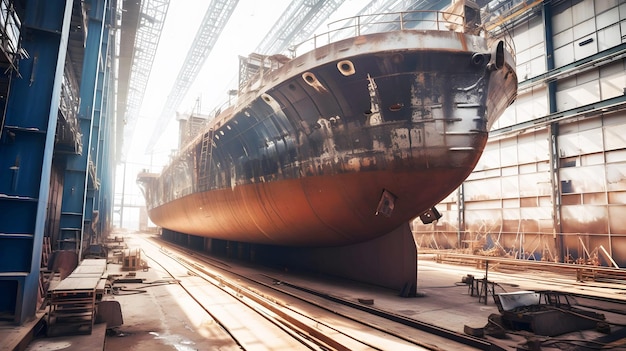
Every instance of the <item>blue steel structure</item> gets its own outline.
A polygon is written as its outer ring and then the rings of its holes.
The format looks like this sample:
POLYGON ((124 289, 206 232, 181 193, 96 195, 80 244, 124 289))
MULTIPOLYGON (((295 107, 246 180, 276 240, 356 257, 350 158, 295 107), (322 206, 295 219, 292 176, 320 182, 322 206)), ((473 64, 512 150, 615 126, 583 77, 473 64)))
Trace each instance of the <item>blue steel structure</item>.
POLYGON ((115 51, 114 45, 110 44, 111 35, 106 35, 103 39, 103 52, 109 64, 105 65, 105 70, 100 71, 103 85, 100 91, 102 101, 99 121, 98 126, 97 153, 95 165, 99 181, 94 189, 93 213, 97 215, 92 220, 92 229, 94 232, 93 242, 101 242, 102 235, 109 232, 110 214, 112 210, 112 202, 113 186, 112 181, 114 177, 115 162, 113 157, 115 149, 115 144, 108 141, 114 136, 115 118, 113 118, 115 110, 112 105, 115 100, 113 97, 115 93, 111 72, 115 72, 111 58, 114 57, 115 51))
POLYGON ((0 311, 12 313, 16 323, 22 323, 35 314, 38 289, 42 243, 49 189, 54 142, 72 10, 72 0, 27 1, 22 26, 22 46, 29 56, 19 62, 19 72, 12 71, 13 77, 10 96, 7 104, 6 119, 0 144, 0 262, 0 311))
POLYGON ((90 7, 88 17, 87 39, 86 43, 80 91, 79 122, 84 148, 82 153, 68 156, 64 176, 64 184, 60 223, 59 248, 64 249, 76 250, 81 258, 83 248, 86 243, 84 239, 85 230, 90 230, 93 217, 94 203, 94 196, 99 184, 98 177, 98 172, 95 166, 99 148, 99 139, 102 105, 102 94, 104 86, 104 78, 107 64, 108 34, 108 27, 105 26, 108 0, 94 0, 90 7))
POLYGON ((83 258, 82 248, 93 242, 101 242, 102 235, 108 232, 112 208, 112 192, 114 176, 116 123, 114 103, 116 63, 112 59, 115 55, 115 41, 119 37, 112 31, 117 0, 27 0, 15 3, 21 24, 21 50, 13 71, 7 85, 8 99, 0 133, 0 313, 12 315, 15 323, 22 324, 35 316, 42 286, 41 271, 44 238, 49 239, 52 250, 67 249, 75 250, 79 258, 83 258), (72 111, 78 110, 78 130, 72 129, 72 111), (83 12, 87 8, 86 22, 83 12), (52 209, 60 205, 61 211, 52 209))

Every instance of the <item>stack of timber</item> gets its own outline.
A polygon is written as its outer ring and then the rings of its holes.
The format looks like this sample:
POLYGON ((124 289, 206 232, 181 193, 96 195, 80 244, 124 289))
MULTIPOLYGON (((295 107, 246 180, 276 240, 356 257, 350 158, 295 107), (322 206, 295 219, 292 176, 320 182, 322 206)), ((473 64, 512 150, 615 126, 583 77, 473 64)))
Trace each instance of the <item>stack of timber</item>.
POLYGON ((580 264, 526 260, 510 258, 462 254, 447 252, 439 252, 433 257, 437 263, 472 266, 477 269, 485 269, 488 267, 490 270, 510 273, 533 270, 545 272, 546 271, 572 277, 581 282, 588 281, 602 282, 616 284, 625 284, 626 280, 626 270, 618 268, 580 264))

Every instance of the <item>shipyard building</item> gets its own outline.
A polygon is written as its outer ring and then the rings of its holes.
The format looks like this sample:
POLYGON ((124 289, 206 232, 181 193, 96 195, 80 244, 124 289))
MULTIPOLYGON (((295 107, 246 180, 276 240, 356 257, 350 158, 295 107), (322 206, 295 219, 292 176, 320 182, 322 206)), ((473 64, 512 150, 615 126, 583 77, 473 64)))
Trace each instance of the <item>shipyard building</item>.
MULTIPOLYGON (((324 271, 359 280, 365 275, 385 285, 397 262, 377 262, 357 273, 342 259, 371 261, 376 249, 334 252, 336 248, 379 239, 390 233, 410 236, 409 257, 403 242, 378 242, 373 246, 398 251, 401 264, 416 262, 418 253, 433 254, 440 262, 462 262, 476 257, 540 262, 597 268, 619 281, 626 259, 626 0, 479 0, 458 2, 459 18, 448 14, 455 1, 374 1, 357 5, 339 0, 284 1, 262 41, 239 57, 238 81, 223 84, 221 103, 210 106, 185 100, 196 77, 233 28, 228 27, 248 1, 212 0, 184 58, 169 67, 179 74, 171 85, 160 88, 169 92, 160 115, 149 116, 158 127, 150 134, 140 114, 151 80, 162 72, 152 70, 173 4, 166 0, 0 0, 0 208, 0 322, 14 329, 61 314, 64 302, 55 302, 54 280, 70 276, 73 269, 107 258, 126 232, 158 233, 173 241, 253 262, 261 257, 282 266, 273 256, 301 256, 314 263, 319 246, 333 247, 316 258, 328 261, 324 271), (407 43, 373 64, 355 50, 370 45, 377 49, 391 43, 407 43), (368 30, 381 32, 389 30, 421 32, 414 42, 399 35, 367 40, 368 30), (408 54, 414 45, 453 52, 444 59, 408 54), (423 70, 410 84, 400 80, 406 71, 393 71, 403 62, 423 70), (176 124, 172 148, 163 152, 161 136, 171 121, 176 124), (340 25, 359 30, 343 42, 335 14, 352 19, 340 25), (133 158, 133 138, 150 136, 141 158, 133 158), (335 183, 330 179, 375 171, 390 177, 350 178, 335 183), (429 170, 415 187, 401 187, 416 176, 411 167, 429 170), (467 78, 453 57, 477 72, 475 78, 467 78), (287 68, 298 71, 297 78, 281 86, 287 68), (473 125, 461 132, 455 124, 467 116, 473 125), (333 54, 351 53, 355 55, 333 63, 333 54), (489 85, 489 79, 502 81, 497 89, 489 85), (450 176, 461 165, 470 169, 450 176), (405 84, 407 93, 394 93, 405 84), (344 87, 333 76, 348 81, 344 87), (263 245, 277 246, 264 252, 263 245)), ((89 280, 78 272, 78 286, 94 284, 82 292, 81 309, 94 324, 97 299, 108 291, 106 279, 89 280)), ((137 270, 148 269, 137 253, 122 250, 120 262, 137 270)), ((416 277, 404 291, 414 295, 420 288, 416 277)), ((104 278, 107 268, 82 268, 104 278)), ((20 340, 13 349, 26 349, 20 340)))

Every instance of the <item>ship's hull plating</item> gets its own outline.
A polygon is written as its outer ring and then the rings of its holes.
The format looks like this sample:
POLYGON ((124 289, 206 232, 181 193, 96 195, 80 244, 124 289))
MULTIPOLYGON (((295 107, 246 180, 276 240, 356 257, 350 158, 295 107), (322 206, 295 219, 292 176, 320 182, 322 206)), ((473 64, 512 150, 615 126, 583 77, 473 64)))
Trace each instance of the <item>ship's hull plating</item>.
POLYGON ((217 118, 159 177, 139 177, 145 192, 151 220, 157 225, 184 233, 236 241, 284 245, 340 245, 361 242, 387 233, 427 210, 457 188, 474 168, 486 143, 489 127, 515 98, 517 83, 512 57, 505 51, 499 51, 501 62, 495 63, 485 39, 454 32, 422 31, 400 31, 357 37, 332 44, 295 59, 270 75, 240 98, 241 103, 217 118))

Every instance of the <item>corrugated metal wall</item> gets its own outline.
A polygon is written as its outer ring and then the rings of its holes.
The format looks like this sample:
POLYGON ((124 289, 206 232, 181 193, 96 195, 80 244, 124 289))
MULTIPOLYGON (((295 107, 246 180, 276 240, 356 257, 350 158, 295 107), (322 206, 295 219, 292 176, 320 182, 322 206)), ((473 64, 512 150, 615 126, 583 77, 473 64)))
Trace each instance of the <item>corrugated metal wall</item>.
POLYGON ((581 1, 563 1, 551 9, 553 17, 548 23, 552 26, 555 69, 547 72, 545 22, 540 13, 512 29, 517 52, 517 71, 520 83, 519 97, 492 129, 492 136, 477 167, 460 189, 443 200, 437 207, 443 216, 436 224, 424 225, 417 219, 412 227, 420 248, 454 248, 483 254, 552 261, 573 261, 611 265, 608 254, 621 266, 626 266, 626 112, 624 106, 626 83, 626 68, 623 44, 626 40, 626 1, 585 0, 581 1), (553 95, 548 87, 549 82, 557 82, 553 95), (551 102, 557 111, 550 111, 551 102))

